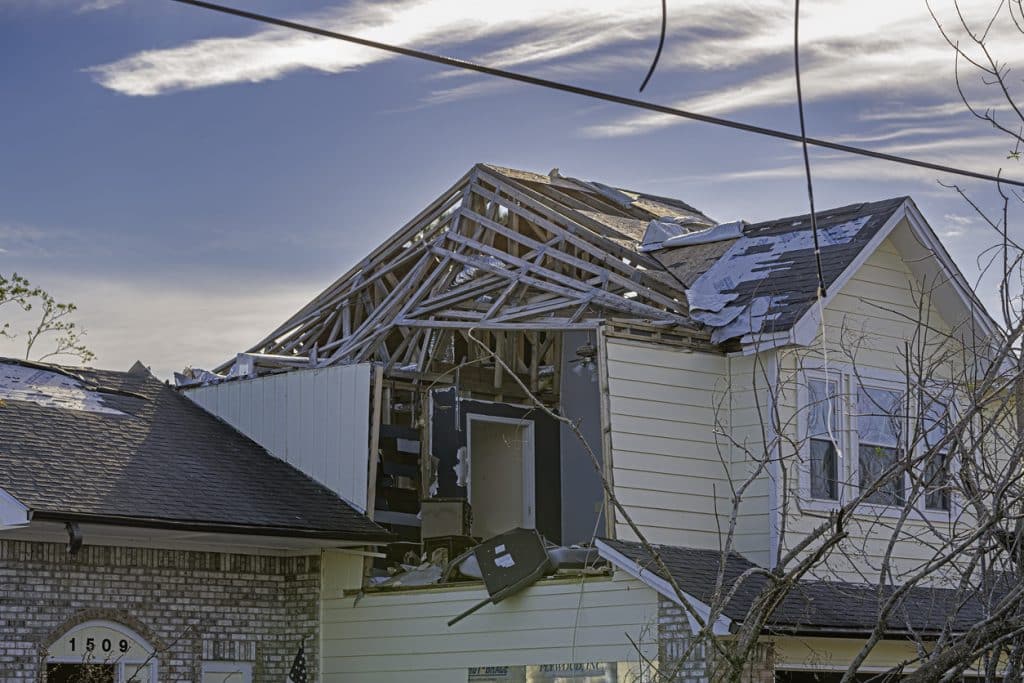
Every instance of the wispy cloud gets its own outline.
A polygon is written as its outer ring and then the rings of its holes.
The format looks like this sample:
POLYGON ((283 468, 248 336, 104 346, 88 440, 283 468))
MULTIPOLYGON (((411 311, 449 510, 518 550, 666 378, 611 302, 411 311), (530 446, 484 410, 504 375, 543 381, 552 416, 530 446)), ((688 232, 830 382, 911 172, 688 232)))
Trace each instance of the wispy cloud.
POLYGON ((90 0, 80 5, 79 10, 81 12, 99 11, 106 10, 122 4, 128 0, 90 0))
MULTIPOLYGON (((540 0, 483 3, 470 14, 461 0, 406 0, 385 5, 364 2, 310 16, 300 17, 302 21, 370 39, 417 47, 453 47, 482 39, 515 35, 523 47, 517 59, 512 52, 492 56, 505 65, 549 60, 587 52, 595 48, 655 30, 657 24, 652 9, 621 0, 567 0, 553 12, 551 3, 540 0)), ((89 70, 101 85, 124 94, 147 96, 234 83, 257 82, 275 79, 304 68, 339 73, 393 58, 391 54, 281 29, 265 29, 240 38, 214 38, 195 41, 173 48, 142 52, 89 70)))

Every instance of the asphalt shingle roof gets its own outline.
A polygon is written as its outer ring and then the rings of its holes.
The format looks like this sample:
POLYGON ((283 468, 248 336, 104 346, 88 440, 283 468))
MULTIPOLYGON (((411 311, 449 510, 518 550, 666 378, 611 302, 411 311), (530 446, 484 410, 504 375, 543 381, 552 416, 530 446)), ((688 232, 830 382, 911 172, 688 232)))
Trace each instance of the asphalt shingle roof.
MULTIPOLYGON (((735 285, 722 288, 716 293, 730 299, 727 306, 750 310, 756 298, 769 303, 762 322, 757 314, 756 333, 769 334, 788 331, 816 301, 818 282, 816 261, 810 239, 811 227, 810 214, 805 214, 745 226, 742 238, 700 245, 669 247, 651 253, 688 288, 693 287, 701 277, 713 267, 735 280, 735 285), (764 254, 764 258, 755 258, 758 253, 764 254)), ((828 290, 908 198, 898 197, 881 201, 856 204, 816 212, 818 232, 822 239, 820 252, 823 278, 828 290), (830 232, 863 222, 849 239, 828 240, 830 232)), ((694 317, 700 321, 701 317, 695 310, 694 317)))
MULTIPOLYGON (((881 606, 893 588, 829 581, 806 580, 801 582, 785 597, 767 623, 770 630, 782 632, 823 631, 835 633, 863 633, 875 628, 881 606)), ((913 587, 886 619, 889 633, 937 632, 948 626, 955 631, 964 631, 983 617, 983 605, 978 598, 953 589, 913 587)), ((722 557, 720 551, 659 545, 655 548, 681 589, 707 605, 713 598, 722 557)), ((730 619, 741 622, 768 579, 762 575, 755 575, 744 580, 723 612, 730 619)), ((602 539, 605 544, 644 568, 666 579, 641 543, 602 539)), ((725 558, 724 585, 727 591, 743 573, 757 565, 733 552, 725 558)))
MULTIPOLYGON (((32 509, 36 518, 73 518, 161 526, 187 525, 226 531, 345 540, 385 540, 390 534, 317 482, 269 454, 263 448, 141 369, 129 373, 66 367, 67 372, 82 379, 105 406, 123 414, 47 406, 31 400, 0 400, 0 486, 32 509)), ((13 362, 0 359, 0 371, 13 362)))

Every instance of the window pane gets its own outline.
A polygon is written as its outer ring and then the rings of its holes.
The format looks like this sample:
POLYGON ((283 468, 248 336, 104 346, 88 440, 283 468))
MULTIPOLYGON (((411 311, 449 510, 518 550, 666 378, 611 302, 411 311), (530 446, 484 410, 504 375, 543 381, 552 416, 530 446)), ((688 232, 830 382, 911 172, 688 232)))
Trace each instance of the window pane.
MULTIPOLYGON (((948 406, 935 402, 931 402, 923 409, 924 430, 924 439, 926 448, 930 448, 942 442, 948 431, 949 427, 949 421, 948 406)), ((945 444, 942 450, 947 450, 945 444)))
MULTIPOLYGON (((899 458, 899 449, 872 445, 861 443, 859 450, 859 485, 862 490, 869 488, 897 463, 899 458)), ((865 498, 865 502, 887 505, 902 504, 904 500, 903 472, 890 473, 888 480, 876 491, 865 498)))
POLYGON ((809 404, 808 409, 808 437, 823 436, 828 436, 830 426, 834 435, 839 429, 838 411, 839 405, 837 394, 837 382, 828 382, 828 391, 826 395, 826 383, 821 380, 809 380, 807 384, 809 404))
POLYGON ((811 439, 810 444, 810 489, 811 497, 817 499, 836 500, 838 496, 837 469, 837 455, 835 445, 830 441, 811 439))
POLYGON ((945 453, 937 452, 930 455, 925 462, 925 484, 926 488, 925 501, 926 509, 933 510, 948 511, 950 507, 950 494, 948 489, 949 477, 948 460, 945 453))
POLYGON ((49 663, 47 667, 47 683, 78 683, 84 681, 91 683, 114 683, 115 675, 115 666, 111 664, 73 663, 49 663))
POLYGON ((899 443, 902 406, 900 393, 888 390, 862 387, 858 393, 857 431, 861 442, 866 442, 871 444, 896 447, 899 443))

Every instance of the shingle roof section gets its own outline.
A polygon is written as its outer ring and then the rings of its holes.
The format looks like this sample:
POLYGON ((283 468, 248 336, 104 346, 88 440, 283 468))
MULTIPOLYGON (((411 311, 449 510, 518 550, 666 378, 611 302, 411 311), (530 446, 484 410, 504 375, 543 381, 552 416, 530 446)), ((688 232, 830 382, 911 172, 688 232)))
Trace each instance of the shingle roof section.
MULTIPOLYGON (((893 588, 839 582, 807 580, 801 582, 787 595, 769 620, 768 629, 780 632, 825 631, 835 633, 866 633, 875 627, 882 603, 892 594, 893 588)), ((889 616, 887 622, 889 634, 905 633, 909 630, 933 634, 947 627, 955 631, 964 631, 984 617, 983 605, 978 597, 952 589, 914 587, 909 590, 889 616)), ((658 545, 656 550, 680 587, 695 598, 707 604, 713 599, 723 554, 714 550, 658 545)), ((733 599, 722 611, 729 618, 741 623, 768 579, 762 574, 756 574, 741 583, 733 599)), ((603 539, 602 542, 644 568, 666 579, 641 543, 603 539)), ((724 595, 744 572, 758 565, 733 552, 724 559, 724 595)))
MULTIPOLYGON (((666 248, 651 253, 685 284, 693 318, 716 329, 713 342, 726 342, 749 333, 772 334, 789 330, 816 301, 818 281, 810 214, 746 225, 741 238, 703 245, 666 248)), ((900 197, 876 202, 855 204, 819 212, 816 216, 821 248, 821 265, 824 283, 828 289, 857 257, 908 198, 900 197)))
MULTIPOLYGON (((52 406, 36 400, 0 400, 0 486, 31 508, 37 518, 72 517, 159 526, 190 525, 205 528, 284 536, 304 536, 343 540, 385 540, 389 534, 317 482, 269 454, 263 448, 144 371, 120 372, 74 368, 58 369, 82 380, 91 395, 98 396, 108 412, 52 406)), ((0 360, 0 370, 11 367, 12 361, 0 360)))

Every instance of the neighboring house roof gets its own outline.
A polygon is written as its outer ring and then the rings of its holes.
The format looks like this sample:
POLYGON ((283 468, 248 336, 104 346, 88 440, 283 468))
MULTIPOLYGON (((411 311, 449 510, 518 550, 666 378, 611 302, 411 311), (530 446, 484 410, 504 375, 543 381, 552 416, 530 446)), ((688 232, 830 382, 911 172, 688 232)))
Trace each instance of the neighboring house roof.
MULTIPOLYGON (((877 623, 881 606, 894 589, 890 587, 827 581, 804 580, 791 590, 768 620, 768 629, 774 632, 797 633, 863 634, 871 631, 877 623)), ((887 633, 892 635, 909 633, 936 633, 948 627, 962 633, 984 617, 983 605, 977 597, 952 589, 913 587, 907 593, 887 618, 887 633)), ((694 605, 707 606, 714 600, 719 571, 723 564, 722 552, 714 550, 658 545, 654 548, 681 589, 695 600, 694 605)), ((600 538, 599 545, 602 556, 642 580, 652 580, 653 587, 669 599, 678 601, 668 581, 641 543, 600 538)), ((725 619, 741 623, 768 579, 759 572, 750 575, 740 583, 733 598, 722 610, 725 619)), ((736 553, 732 553, 724 558, 723 591, 725 595, 743 574, 758 566, 736 553)))
MULTIPOLYGON (((563 176, 555 169, 546 175, 478 163, 459 181, 289 319, 247 351, 264 357, 316 366, 376 360, 411 373, 438 335, 456 330, 548 330, 591 329, 609 320, 650 324, 688 336, 696 345, 748 351, 792 343, 806 344, 813 340, 818 279, 809 214, 752 224, 737 221, 719 224, 686 202, 563 176)), ((899 197, 820 211, 816 213, 823 279, 829 296, 838 291, 881 242, 907 224, 899 249, 909 251, 908 266, 920 278, 944 283, 935 290, 950 304, 939 310, 952 326, 970 317, 986 336, 993 334, 994 325, 910 199, 899 197)))
POLYGON ((284 536, 345 540, 387 540, 391 535, 315 481, 270 454, 255 443, 152 376, 140 363, 128 372, 61 367, 0 359, 0 487, 30 509, 34 518, 284 536))

